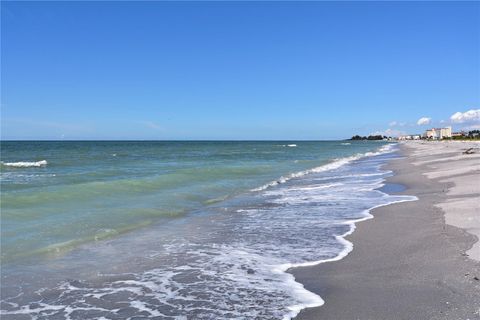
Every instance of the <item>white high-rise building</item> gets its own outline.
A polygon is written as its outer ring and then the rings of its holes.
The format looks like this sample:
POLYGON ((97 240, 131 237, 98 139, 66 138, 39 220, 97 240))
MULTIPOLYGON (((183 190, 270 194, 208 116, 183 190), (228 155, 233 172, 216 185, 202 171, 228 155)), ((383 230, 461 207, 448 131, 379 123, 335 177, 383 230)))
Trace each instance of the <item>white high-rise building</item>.
POLYGON ((444 128, 433 128, 425 131, 423 135, 424 138, 438 140, 452 137, 452 128, 450 127, 446 127, 444 128))

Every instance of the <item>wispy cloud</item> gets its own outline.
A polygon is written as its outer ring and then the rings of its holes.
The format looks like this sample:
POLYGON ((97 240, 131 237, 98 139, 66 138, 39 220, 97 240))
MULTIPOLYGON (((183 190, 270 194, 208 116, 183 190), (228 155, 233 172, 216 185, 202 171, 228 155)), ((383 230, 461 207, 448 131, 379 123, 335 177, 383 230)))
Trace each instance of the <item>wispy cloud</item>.
POLYGON ((156 123, 151 121, 139 121, 139 123, 145 126, 150 129, 160 131, 165 129, 156 123))
POLYGON ((389 126, 392 127, 403 127, 407 125, 407 124, 408 123, 404 122, 393 121, 389 123, 389 126))
POLYGON ((417 125, 427 125, 431 123, 431 118, 427 117, 423 117, 421 118, 417 121, 417 125))
POLYGON ((406 134, 407 133, 403 131, 390 128, 387 129, 383 131, 377 131, 370 134, 372 135, 378 135, 395 137, 406 134))

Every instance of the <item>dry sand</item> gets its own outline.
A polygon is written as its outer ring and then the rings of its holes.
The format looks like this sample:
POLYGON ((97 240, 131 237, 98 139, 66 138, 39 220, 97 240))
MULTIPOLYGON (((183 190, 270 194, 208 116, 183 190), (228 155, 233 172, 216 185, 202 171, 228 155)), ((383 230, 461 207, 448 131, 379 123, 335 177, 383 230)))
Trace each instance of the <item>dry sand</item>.
MULTIPOLYGON (((413 160, 414 165, 419 165, 426 169, 423 174, 432 179, 438 180, 439 183, 449 183, 446 200, 436 205, 445 212, 445 223, 462 228, 474 235, 479 239, 480 237, 480 143, 476 142, 443 141, 441 142, 414 142, 406 143, 405 147, 411 150, 409 158, 413 160), (464 152, 470 148, 475 153, 469 154, 464 152)), ((466 253, 473 259, 480 261, 480 242, 477 241, 466 253)))
POLYGON ((419 197, 418 201, 399 203, 373 210, 375 218, 358 224, 355 232, 347 238, 354 243, 354 250, 341 261, 321 264, 313 267, 298 268, 291 270, 298 281, 304 284, 306 288, 320 295, 325 301, 325 306, 303 310, 296 319, 447 319, 480 319, 480 270, 479 253, 479 204, 480 200, 479 175, 480 150, 476 149, 473 155, 462 154, 468 148, 480 148, 479 144, 456 142, 410 142, 402 145, 402 152, 407 158, 393 161, 387 166, 396 173, 387 182, 404 184, 408 189, 400 193, 419 197))

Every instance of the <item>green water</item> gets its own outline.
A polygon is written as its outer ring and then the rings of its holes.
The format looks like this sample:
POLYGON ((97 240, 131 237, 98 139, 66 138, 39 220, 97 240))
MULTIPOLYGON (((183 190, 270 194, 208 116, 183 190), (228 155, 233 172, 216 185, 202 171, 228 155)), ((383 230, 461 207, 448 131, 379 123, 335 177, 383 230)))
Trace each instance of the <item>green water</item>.
POLYGON ((236 195, 241 194, 284 176, 323 165, 335 159, 376 150, 383 142, 354 142, 347 144, 341 141, 285 141, 239 142, 179 141, 158 142, 142 141, 26 142, 3 141, 1 145, 1 241, 2 261, 6 263, 35 255, 54 255, 61 254, 81 244, 113 237, 167 219, 174 219, 236 195))

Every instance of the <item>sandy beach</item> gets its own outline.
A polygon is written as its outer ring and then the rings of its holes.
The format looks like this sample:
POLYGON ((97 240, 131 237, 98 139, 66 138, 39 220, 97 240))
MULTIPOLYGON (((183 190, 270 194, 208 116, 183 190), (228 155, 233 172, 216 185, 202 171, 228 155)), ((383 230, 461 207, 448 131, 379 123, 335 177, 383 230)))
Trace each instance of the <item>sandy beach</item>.
POLYGON ((473 142, 420 142, 402 143, 401 152, 404 158, 390 162, 388 168, 396 174, 388 180, 387 188, 399 183, 407 188, 398 194, 417 195, 418 201, 399 203, 375 209, 371 212, 375 218, 358 224, 355 232, 346 239, 354 243, 354 250, 341 261, 321 264, 313 267, 298 268, 291 271, 299 282, 303 283, 307 289, 319 294, 326 302, 322 307, 305 309, 295 319, 480 319, 480 217, 480 144, 473 142), (472 147, 470 154, 464 152, 472 147))

